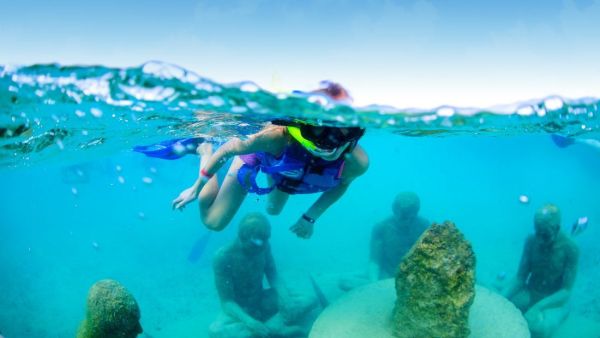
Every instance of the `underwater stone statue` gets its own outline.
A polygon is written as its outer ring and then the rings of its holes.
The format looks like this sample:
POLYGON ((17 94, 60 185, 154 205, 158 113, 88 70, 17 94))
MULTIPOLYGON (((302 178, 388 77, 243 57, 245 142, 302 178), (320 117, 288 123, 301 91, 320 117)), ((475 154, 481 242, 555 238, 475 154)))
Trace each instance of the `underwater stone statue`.
POLYGON ((386 279, 352 290, 330 305, 324 310, 314 324, 310 333, 309 338, 327 338, 334 337, 357 338, 370 337, 385 338, 404 337, 419 338, 460 337, 483 338, 530 338, 527 323, 518 309, 505 298, 481 286, 475 286, 474 281, 475 256, 469 243, 450 221, 443 224, 434 224, 422 235, 400 264, 396 279, 386 279))
POLYGON ((90 288, 87 301, 86 317, 81 324, 77 334, 77 338, 133 338, 138 336, 142 332, 142 328, 140 324, 140 311, 136 301, 126 288, 116 281, 108 279, 97 282, 90 288))
POLYGON ((417 337, 460 338, 469 336, 469 329, 468 325, 469 309, 473 302, 475 294, 475 258, 471 245, 458 230, 453 223, 448 221, 442 224, 434 224, 429 227, 401 262, 396 277, 396 286, 397 298, 394 313, 394 335, 401 338, 417 337))

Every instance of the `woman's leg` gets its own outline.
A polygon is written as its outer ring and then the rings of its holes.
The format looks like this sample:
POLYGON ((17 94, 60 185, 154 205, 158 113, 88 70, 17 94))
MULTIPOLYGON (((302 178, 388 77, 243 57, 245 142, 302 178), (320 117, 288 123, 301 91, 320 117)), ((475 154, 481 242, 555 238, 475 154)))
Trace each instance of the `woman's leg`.
POLYGON ((268 195, 267 213, 271 215, 279 215, 286 203, 289 197, 289 194, 281 191, 276 188, 268 195))
MULTIPOLYGON (((199 195, 199 203, 201 220, 209 229, 219 231, 225 228, 230 222, 235 215, 247 195, 247 191, 241 186, 237 180, 237 175, 239 168, 243 165, 243 161, 239 157, 235 157, 220 188, 215 174, 205 185, 199 195)), ((201 162, 201 167, 203 167, 212 154, 212 150, 210 146, 200 148, 201 162)))

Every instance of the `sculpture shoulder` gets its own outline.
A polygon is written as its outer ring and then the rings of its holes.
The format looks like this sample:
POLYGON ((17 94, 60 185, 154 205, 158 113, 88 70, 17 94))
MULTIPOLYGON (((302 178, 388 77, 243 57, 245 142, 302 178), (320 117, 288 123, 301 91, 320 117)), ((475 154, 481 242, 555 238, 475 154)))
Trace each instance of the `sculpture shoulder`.
POLYGON ((572 259, 577 259, 579 255, 579 249, 576 243, 570 238, 562 233, 559 236, 560 246, 561 250, 563 250, 566 256, 572 259))
POLYGON ((394 220, 392 216, 391 216, 387 218, 381 221, 380 221, 373 226, 373 233, 382 233, 386 231, 388 231, 394 227, 394 220))
POLYGON ((213 267, 216 269, 222 269, 231 264, 231 260, 235 259, 236 254, 233 245, 227 245, 217 250, 213 258, 213 267))

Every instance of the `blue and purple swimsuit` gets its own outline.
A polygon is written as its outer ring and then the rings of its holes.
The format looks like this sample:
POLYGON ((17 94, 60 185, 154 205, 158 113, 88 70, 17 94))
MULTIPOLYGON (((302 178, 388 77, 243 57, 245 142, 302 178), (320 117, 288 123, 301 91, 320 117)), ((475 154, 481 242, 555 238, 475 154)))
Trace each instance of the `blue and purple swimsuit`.
POLYGON ((237 177, 239 183, 249 192, 261 195, 269 193, 276 188, 289 194, 304 194, 327 191, 339 185, 341 181, 341 176, 344 166, 344 155, 333 161, 329 161, 313 156, 299 144, 294 143, 285 148, 283 153, 278 157, 264 152, 260 152, 239 156, 245 162, 239 169, 237 177), (270 176, 274 182, 272 186, 265 188, 259 187, 256 181, 257 174, 261 171, 270 176))

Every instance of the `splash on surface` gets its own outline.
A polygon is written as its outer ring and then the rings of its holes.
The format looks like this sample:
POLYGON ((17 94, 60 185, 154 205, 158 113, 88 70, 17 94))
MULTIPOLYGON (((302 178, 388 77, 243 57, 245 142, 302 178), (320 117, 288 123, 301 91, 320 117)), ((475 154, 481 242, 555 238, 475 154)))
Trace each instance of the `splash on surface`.
POLYGON ((599 100, 595 98, 584 98, 572 100, 554 97, 485 109, 452 107, 446 106, 429 110, 407 109, 376 105, 357 107, 335 104, 322 95, 271 93, 250 82, 220 84, 179 67, 159 62, 149 62, 137 67, 120 69, 97 66, 63 66, 54 64, 19 67, 0 67, 0 167, 26 166, 57 157, 62 159, 79 156, 85 150, 87 158, 128 149, 135 145, 158 141, 165 138, 198 135, 218 136, 224 138, 245 136, 255 132, 268 122, 277 119, 300 119, 319 124, 342 125, 360 125, 364 127, 381 129, 404 136, 442 136, 459 134, 514 135, 530 133, 554 133, 574 137, 591 137, 598 133, 599 121, 598 114, 599 100))

